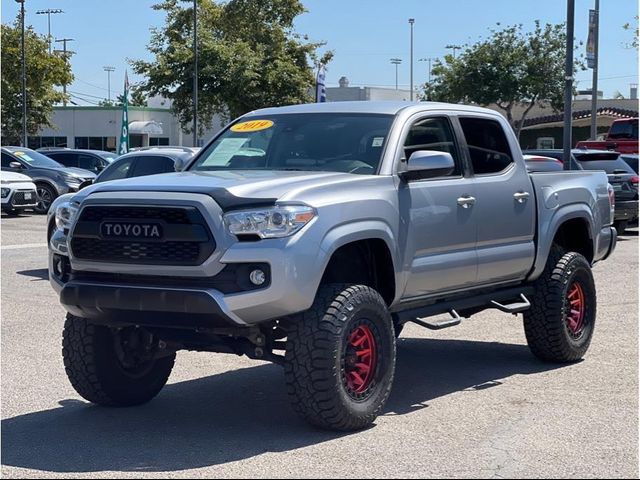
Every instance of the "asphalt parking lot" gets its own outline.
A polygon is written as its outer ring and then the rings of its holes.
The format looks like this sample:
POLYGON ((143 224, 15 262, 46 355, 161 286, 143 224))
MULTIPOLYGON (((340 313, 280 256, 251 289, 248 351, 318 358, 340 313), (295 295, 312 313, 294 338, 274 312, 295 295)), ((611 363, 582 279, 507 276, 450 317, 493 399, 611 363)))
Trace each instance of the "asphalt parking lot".
POLYGON ((61 333, 65 313, 47 282, 44 216, 3 217, 1 221, 2 301, 1 331, 2 473, 4 477, 219 477, 357 477, 516 477, 636 478, 638 473, 638 229, 621 237, 613 258, 594 267, 598 294, 598 315, 593 343, 583 362, 561 366, 541 363, 528 352, 520 319, 495 311, 483 312, 455 328, 434 332, 409 324, 399 342, 396 382, 385 412, 371 429, 350 435, 316 431, 295 416, 287 402, 282 371, 276 366, 229 355, 180 352, 169 383, 155 400, 140 408, 110 409, 93 406, 81 399, 68 383, 61 360, 61 333))

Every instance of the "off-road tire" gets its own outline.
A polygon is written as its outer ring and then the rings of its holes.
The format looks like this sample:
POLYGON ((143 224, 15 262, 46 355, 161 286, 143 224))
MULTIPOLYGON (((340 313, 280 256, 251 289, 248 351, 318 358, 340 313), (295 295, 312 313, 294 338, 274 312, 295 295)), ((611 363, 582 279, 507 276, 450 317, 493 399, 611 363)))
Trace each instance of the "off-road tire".
POLYGON ((85 319, 68 314, 63 331, 63 356, 66 373, 73 387, 84 399, 99 405, 121 407, 140 405, 149 401, 158 394, 167 382, 175 361, 175 353, 158 359, 142 374, 138 375, 129 374, 122 366, 115 351, 114 334, 108 327, 91 324, 85 319))
POLYGON ((524 312, 524 328, 528 344, 533 354, 541 360, 564 363, 577 361, 583 357, 589 347, 594 330, 596 317, 596 291, 592 273, 589 263, 581 254, 573 252, 564 253, 559 247, 553 246, 545 270, 541 276, 535 283, 535 291, 530 309, 524 312), (581 290, 583 299, 583 326, 579 334, 571 331, 567 317, 570 311, 569 297, 569 289, 577 284, 581 290))
POLYGON ((392 320, 385 303, 380 294, 370 287, 359 285, 334 284, 321 287, 311 308, 307 311, 289 320, 287 324, 287 342, 284 367, 288 396, 295 411, 311 424, 321 428, 340 431, 352 431, 368 427, 381 412, 390 393, 394 375, 396 355, 395 335, 392 320), (363 393, 357 394, 349 387, 347 357, 353 336, 359 329, 365 329, 370 335, 375 353, 370 382, 363 393))

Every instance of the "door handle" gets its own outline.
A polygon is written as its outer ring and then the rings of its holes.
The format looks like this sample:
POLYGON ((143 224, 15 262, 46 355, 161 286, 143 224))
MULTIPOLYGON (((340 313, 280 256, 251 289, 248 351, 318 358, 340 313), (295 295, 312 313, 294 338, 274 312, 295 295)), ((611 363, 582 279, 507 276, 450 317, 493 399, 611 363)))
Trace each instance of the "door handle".
POLYGON ((463 208, 467 209, 474 205, 476 201, 475 197, 469 196, 462 196, 464 197, 459 197, 457 200, 457 204, 463 208))
POLYGON ((530 196, 529 192, 520 191, 522 192, 517 192, 513 194, 514 199, 519 203, 525 203, 530 196))

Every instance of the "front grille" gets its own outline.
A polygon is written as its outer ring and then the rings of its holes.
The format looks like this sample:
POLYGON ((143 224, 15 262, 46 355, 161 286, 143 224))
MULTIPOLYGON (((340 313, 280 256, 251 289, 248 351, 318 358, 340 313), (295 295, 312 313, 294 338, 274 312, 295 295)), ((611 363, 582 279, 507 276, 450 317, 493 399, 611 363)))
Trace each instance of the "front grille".
POLYGON ((12 205, 14 206, 31 205, 35 205, 37 202, 37 196, 35 190, 21 190, 15 192, 11 200, 12 205), (26 200, 25 195, 26 193, 31 193, 31 198, 26 200))
POLYGON ((71 236, 71 249, 73 256, 79 259, 98 262, 155 265, 193 266, 202 264, 214 252, 216 245, 212 235, 201 213, 194 207, 165 207, 89 206, 83 209, 71 236), (145 223, 157 223, 162 226, 163 238, 103 238, 100 225, 104 222, 145 223))

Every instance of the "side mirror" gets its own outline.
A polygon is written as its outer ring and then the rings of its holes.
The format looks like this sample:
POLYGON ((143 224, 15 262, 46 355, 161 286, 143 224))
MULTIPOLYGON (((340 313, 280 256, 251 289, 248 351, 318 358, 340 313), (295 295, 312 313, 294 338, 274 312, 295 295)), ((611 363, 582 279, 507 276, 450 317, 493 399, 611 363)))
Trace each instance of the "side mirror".
POLYGON ((455 164, 453 158, 449 153, 439 151, 421 150, 413 153, 408 160, 407 170, 399 173, 400 176, 403 180, 408 181, 419 179, 431 178, 449 175, 455 168, 455 164))
POLYGON ((9 167, 13 169, 23 169, 23 165, 19 162, 15 161, 11 161, 13 162, 10 162, 9 167))

